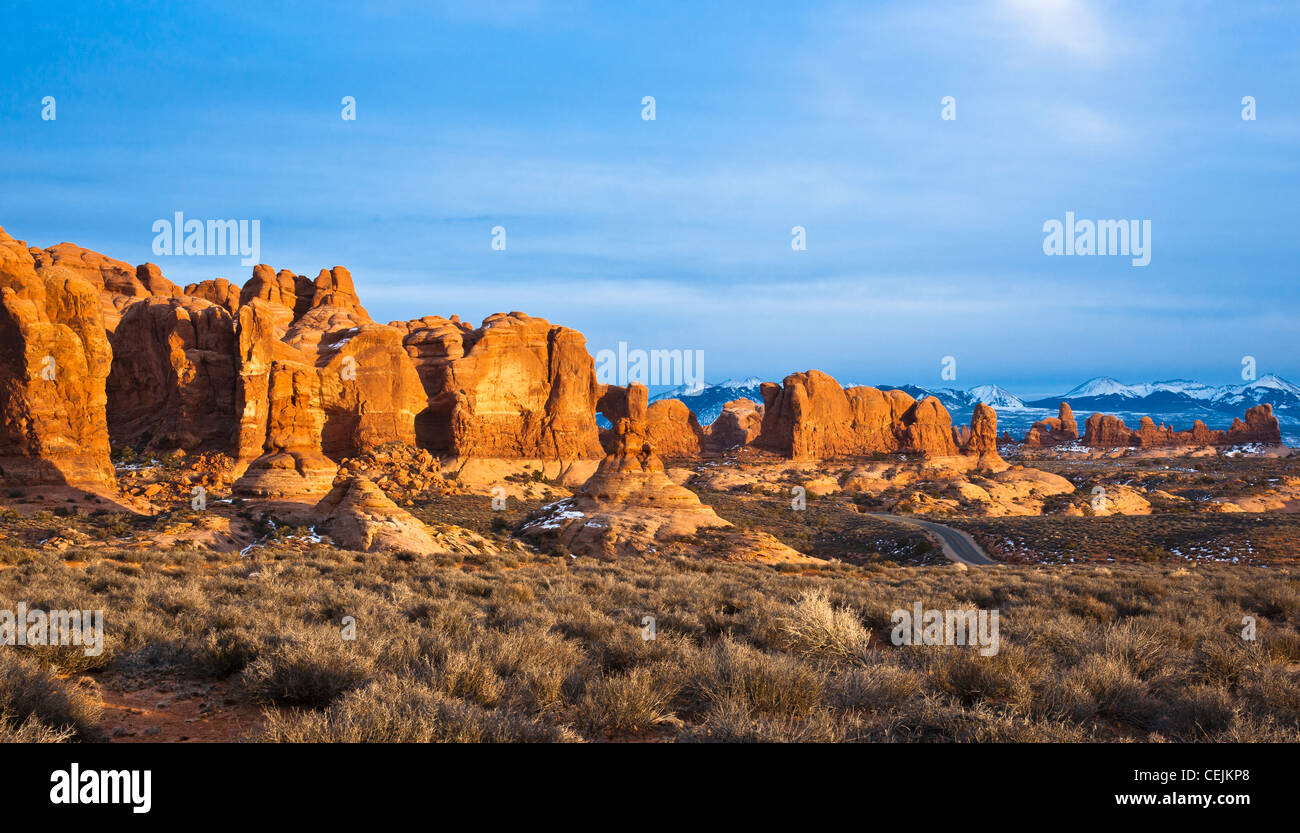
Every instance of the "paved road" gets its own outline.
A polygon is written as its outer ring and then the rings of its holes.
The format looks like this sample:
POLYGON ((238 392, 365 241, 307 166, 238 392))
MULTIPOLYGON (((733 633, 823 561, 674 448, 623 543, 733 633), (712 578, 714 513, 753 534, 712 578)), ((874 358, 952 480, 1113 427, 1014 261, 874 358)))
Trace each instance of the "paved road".
POLYGON ((872 517, 917 526, 937 536, 940 540, 945 556, 955 562, 973 566, 985 566, 997 564, 974 540, 969 534, 941 524, 915 518, 879 513, 869 513, 872 517))

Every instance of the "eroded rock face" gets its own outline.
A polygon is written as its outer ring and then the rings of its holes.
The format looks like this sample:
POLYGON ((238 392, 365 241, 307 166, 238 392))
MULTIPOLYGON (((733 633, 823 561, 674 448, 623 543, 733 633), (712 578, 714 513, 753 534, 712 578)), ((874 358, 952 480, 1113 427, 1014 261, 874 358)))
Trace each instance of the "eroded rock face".
POLYGON ((187 285, 184 290, 184 295, 208 301, 227 310, 232 316, 237 313, 240 303, 241 288, 237 285, 230 282, 224 278, 202 280, 204 281, 187 285))
MULTIPOLYGON (((137 300, 148 297, 153 293, 137 276, 137 268, 126 263, 69 243, 62 243, 45 249, 31 249, 37 272, 42 277, 62 280, 74 277, 90 284, 99 292, 103 322, 106 330, 111 333, 116 327, 125 309, 137 300)), ((164 294, 171 294, 169 289, 164 294)))
POLYGON ((259 266, 241 295, 245 300, 238 317, 236 408, 240 418, 236 443, 239 459, 251 461, 235 488, 242 494, 283 497, 316 495, 329 490, 337 468, 334 461, 393 443, 415 445, 415 414, 425 407, 425 393, 397 329, 374 323, 358 302, 349 272, 341 267, 321 271, 309 294, 300 278, 259 266))
POLYGON ((1069 404, 1061 401, 1058 411, 1058 417, 1040 420, 1034 423, 1026 434, 1024 441, 1026 446, 1036 448, 1076 442, 1079 438, 1078 425, 1069 404))
POLYGON ((182 449, 188 451, 229 450, 235 427, 235 383, 237 376, 233 317, 225 308, 195 297, 166 298, 154 295, 128 307, 112 337, 114 359, 107 383, 109 433, 114 444, 148 447, 159 450, 182 449))
POLYGON ((38 275, 32 250, 0 229, 0 477, 17 484, 65 484, 98 492, 117 488, 109 458, 105 386, 113 355, 106 335, 100 289, 71 270, 51 270, 47 276, 38 275))
MULTIPOLYGON (((684 403, 676 399, 667 399, 648 404, 645 431, 648 440, 660 456, 674 459, 699 457, 706 435, 694 414, 684 403)), ((601 445, 607 453, 613 452, 621 440, 617 432, 618 422, 628 416, 628 400, 629 388, 612 385, 600 386, 596 407, 615 427, 600 432, 601 445)))
POLYGON ((1131 438, 1132 432, 1121 419, 1113 415, 1094 413, 1088 419, 1085 424, 1084 444, 1093 448, 1108 447, 1123 447, 1133 445, 1131 438))
POLYGON ((375 484, 365 477, 352 477, 341 481, 317 504, 315 514, 322 519, 321 528, 341 547, 365 552, 388 551, 402 551, 420 554, 431 554, 439 550, 428 530, 420 521, 394 503, 375 484))
POLYGON ((480 328, 471 331, 458 321, 434 318, 393 324, 406 329, 404 343, 426 388, 427 408, 419 417, 421 444, 443 456, 543 459, 573 459, 599 457, 602 451, 595 419, 596 403, 601 391, 582 334, 518 312, 489 316, 480 328))
POLYGON ((1280 426, 1277 417, 1273 414, 1272 405, 1265 403, 1249 408, 1245 413, 1244 422, 1236 419, 1227 431, 1226 442, 1230 444, 1258 443, 1269 445, 1281 444, 1280 426))
POLYGON ((997 416, 994 409, 981 402, 976 404, 972 416, 971 424, 961 448, 962 454, 978 457, 982 466, 994 466, 1005 465, 997 450, 997 416))
POLYGON ((919 402, 900 390, 884 391, 869 387, 856 387, 845 390, 827 374, 813 370, 787 376, 781 386, 765 382, 760 389, 765 400, 761 429, 756 445, 794 459, 820 459, 898 451, 917 453, 929 456, 949 456, 957 453, 952 431, 951 417, 936 397, 927 397, 919 402))
POLYGON ((707 430, 706 447, 717 454, 735 448, 744 447, 755 441, 761 429, 763 414, 763 406, 744 398, 727 402, 719 415, 707 430))
POLYGON ((1244 420, 1236 419, 1227 431, 1211 430, 1200 420, 1195 421, 1190 431, 1175 431, 1172 427, 1161 424, 1157 426, 1149 416, 1142 417, 1137 429, 1131 430, 1117 416, 1094 413, 1087 421, 1083 444, 1095 448, 1114 448, 1131 447, 1148 448, 1194 446, 1219 446, 1245 444, 1277 445, 1281 443, 1280 426, 1270 404, 1266 403, 1247 409, 1244 420))

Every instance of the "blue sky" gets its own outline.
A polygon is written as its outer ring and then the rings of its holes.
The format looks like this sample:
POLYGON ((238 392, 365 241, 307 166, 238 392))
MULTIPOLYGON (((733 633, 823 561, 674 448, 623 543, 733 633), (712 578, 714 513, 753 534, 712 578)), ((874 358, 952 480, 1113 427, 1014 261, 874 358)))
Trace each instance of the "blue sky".
POLYGON ((994 381, 1022 394, 1056 394, 1091 376, 1237 382, 1243 355, 1256 356, 1260 370, 1299 380, 1300 233, 1300 8, 1290 2, 1096 2, 1092 0, 975 0, 959 3, 603 3, 494 0, 487 2, 320 4, 9 3, 0 55, 0 227, 36 246, 71 241, 134 263, 154 260, 178 284, 219 275, 242 283, 252 271, 235 258, 154 256, 152 222, 169 217, 260 219, 262 261, 313 276, 322 266, 348 265, 371 312, 379 321, 451 313, 476 321, 495 311, 523 310, 584 331, 592 352, 625 341, 635 349, 703 349, 708 379, 753 375, 772 379, 813 366, 854 382, 938 384, 942 356, 956 357, 959 387, 994 381), (1042 224, 1070 210, 1080 218, 1151 220, 1152 261, 1140 269, 1122 257, 1045 257, 1042 224), (791 227, 807 228, 807 251, 791 250, 791 227), (491 250, 491 227, 506 227, 507 250, 491 250), (1241 98, 1255 96, 1258 119, 1243 122, 1241 98), (43 96, 56 97, 57 120, 40 119, 43 96), (956 97, 957 120, 940 118, 942 97, 956 97), (343 121, 341 98, 356 97, 357 120, 343 121), (656 97, 656 120, 641 120, 644 95, 656 97))

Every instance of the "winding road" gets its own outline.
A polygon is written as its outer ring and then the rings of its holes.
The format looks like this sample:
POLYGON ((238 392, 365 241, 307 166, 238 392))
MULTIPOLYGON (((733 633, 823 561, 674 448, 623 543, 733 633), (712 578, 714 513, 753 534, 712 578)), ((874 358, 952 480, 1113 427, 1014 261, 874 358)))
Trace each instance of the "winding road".
POLYGON ((893 521, 919 527, 939 538, 945 556, 952 561, 970 566, 988 566, 998 564, 975 541, 968 533, 930 521, 881 513, 867 513, 872 517, 888 521, 893 521))

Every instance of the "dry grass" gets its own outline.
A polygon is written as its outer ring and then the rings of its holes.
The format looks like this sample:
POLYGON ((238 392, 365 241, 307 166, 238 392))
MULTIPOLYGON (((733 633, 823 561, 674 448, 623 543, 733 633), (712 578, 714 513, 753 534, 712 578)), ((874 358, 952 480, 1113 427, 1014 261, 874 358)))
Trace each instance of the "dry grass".
POLYGON ((255 559, 142 551, 82 566, 29 550, 0 572, 0 606, 103 608, 108 631, 105 654, 91 664, 71 650, 0 648, 0 740, 92 739, 100 715, 92 681, 105 669, 151 669, 164 675, 219 676, 235 680, 234 695, 267 707, 268 723, 260 739, 274 741, 529 741, 608 740, 751 741, 1300 740, 1300 597, 1291 571, 1220 565, 1014 566, 959 572, 944 568, 834 564, 803 575, 760 566, 689 559, 611 563, 539 556, 510 564, 450 565, 431 560, 350 553, 321 547, 308 552, 261 549, 255 559), (918 602, 935 609, 995 608, 1000 611, 1001 651, 983 658, 976 648, 896 647, 889 641, 889 611, 918 602), (1241 619, 1256 617, 1258 640, 1243 641, 1241 619), (656 617, 656 639, 643 639, 642 618, 656 617), (341 636, 345 616, 356 619, 356 640, 341 636))

